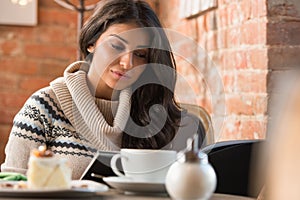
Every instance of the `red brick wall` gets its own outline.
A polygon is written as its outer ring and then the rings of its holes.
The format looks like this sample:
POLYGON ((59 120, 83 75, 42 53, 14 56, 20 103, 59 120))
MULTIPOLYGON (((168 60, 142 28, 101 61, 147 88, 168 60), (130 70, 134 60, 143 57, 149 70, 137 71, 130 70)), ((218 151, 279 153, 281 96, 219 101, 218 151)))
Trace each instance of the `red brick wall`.
MULTIPOLYGON (((275 104, 276 98, 281 98, 278 86, 287 71, 291 69, 299 69, 300 58, 298 54, 300 47, 300 2, 296 0, 287 1, 281 0, 218 0, 218 7, 198 16, 188 19, 179 19, 179 8, 180 0, 170 0, 168 1, 159 1, 158 12, 166 27, 183 33, 192 38, 200 45, 215 64, 222 77, 225 91, 226 101, 226 117, 223 128, 220 132, 218 140, 266 138, 267 124, 273 116, 279 114, 270 112, 275 104)), ((189 74, 189 80, 199 87, 203 87, 204 80, 209 79, 211 75, 204 72, 202 80, 197 82, 197 75, 193 76, 194 70, 187 62, 183 62, 181 58, 177 58, 179 71, 183 75, 189 74)), ((211 97, 202 89, 195 101, 203 106, 211 112, 214 118, 213 112, 218 108, 218 105, 212 105, 210 101, 211 97)), ((207 65, 201 60, 196 64, 201 65, 207 65)), ((191 98, 185 100, 188 102, 195 100, 191 98)), ((182 48, 189 49, 183 43, 182 48)))
MULTIPOLYGON (((159 1, 159 15, 166 27, 184 34, 197 41, 210 58, 214 66, 208 65, 203 73, 203 80, 199 82, 199 73, 194 73, 194 69, 180 58, 178 64, 179 72, 184 75, 188 75, 192 85, 197 85, 201 88, 205 87, 205 81, 215 74, 209 74, 209 68, 213 67, 217 68, 223 80, 226 103, 226 118, 222 129, 216 130, 217 140, 247 139, 264 138, 266 133, 267 111, 267 103, 268 101, 267 94, 268 56, 267 35, 267 9, 266 0, 219 0, 217 8, 192 18, 182 20, 179 16, 179 10, 180 0, 170 0, 166 1, 159 1), (189 74, 196 74, 194 77, 189 74)), ((207 109, 213 114, 213 118, 220 117, 214 113, 218 106, 211 103, 211 96, 206 89, 200 89, 196 101, 207 109), (203 96, 201 92, 206 91, 203 96)), ((198 66, 205 65, 204 60, 198 60, 198 66)), ((184 99, 188 102, 195 101, 194 99, 184 99)), ((188 49, 189 47, 183 44, 183 48, 188 49)))

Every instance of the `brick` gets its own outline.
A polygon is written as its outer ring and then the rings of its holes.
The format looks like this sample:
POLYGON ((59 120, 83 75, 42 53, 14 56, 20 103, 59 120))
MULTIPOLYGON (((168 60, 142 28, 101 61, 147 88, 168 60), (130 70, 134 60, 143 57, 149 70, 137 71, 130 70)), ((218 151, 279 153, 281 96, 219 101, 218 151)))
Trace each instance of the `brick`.
POLYGON ((227 9, 228 19, 228 25, 235 25, 240 24, 241 20, 240 16, 239 12, 240 13, 239 7, 238 7, 237 3, 230 3, 232 4, 228 5, 227 9))
POLYGON ((279 47, 275 47, 269 48, 268 54, 268 58, 269 62, 268 65, 269 69, 276 70, 296 69, 299 69, 300 63, 300 59, 299 55, 300 47, 280 46, 279 47))
POLYGON ((182 59, 186 60, 184 61, 188 61, 191 63, 195 63, 197 58, 195 55, 195 52, 197 52, 197 46, 198 48, 196 41, 191 40, 191 38, 189 38, 183 35, 179 35, 179 39, 178 42, 174 42, 172 45, 172 49, 174 54, 175 54, 182 59))
POLYGON ((246 120, 241 123, 241 128, 239 134, 239 138, 242 139, 262 139, 266 137, 266 130, 267 124, 265 119, 261 119, 263 120, 246 120))
POLYGON ((3 72, 21 75, 32 75, 37 73, 37 62, 33 60, 25 59, 14 58, 8 57, 4 57, 6 58, 2 58, 0 67, 0 71, 3 72))
POLYGON ((35 37, 36 35, 35 33, 38 28, 39 27, 35 27, 17 26, 2 26, 3 28, 2 30, 0 25, 0 38, 4 40, 2 41, 14 41, 18 43, 18 45, 22 44, 23 43, 35 41, 35 37))
POLYGON ((254 72, 246 70, 247 71, 240 71, 237 73, 236 88, 236 92, 243 92, 250 93, 248 92, 255 93, 265 93, 267 90, 267 71, 257 72, 256 71, 254 72))
POLYGON ((49 83, 52 79, 51 78, 39 77, 32 77, 28 78, 25 78, 20 81, 20 89, 28 90, 33 92, 39 89, 49 85, 49 83))
POLYGON ((69 46, 77 46, 78 44, 78 35, 76 30, 70 28, 70 29, 62 31, 64 32, 64 44, 68 45, 69 46))
POLYGON ((178 76, 176 86, 177 91, 178 89, 178 94, 182 94, 182 92, 190 92, 190 91, 192 87, 193 91, 191 94, 192 94, 194 98, 200 95, 205 91, 207 86, 205 81, 204 83, 203 80, 205 80, 205 72, 195 66, 192 65, 186 62, 180 62, 178 66, 179 66, 177 72, 178 76))
POLYGON ((20 93, 16 90, 15 91, 9 92, 0 92, 0 97, 1 95, 0 102, 0 108, 7 108, 22 107, 29 96, 28 94, 24 94, 20 93))
POLYGON ((210 101, 212 97, 218 99, 219 97, 223 98, 224 90, 224 86, 222 81, 222 77, 220 77, 220 74, 216 71, 214 71, 214 74, 210 74, 210 76, 209 78, 205 78, 204 80, 207 85, 205 89, 207 89, 204 91, 208 92, 207 97, 208 97, 210 101))
POLYGON ((228 47, 229 46, 228 41, 229 41, 228 37, 228 33, 229 31, 225 29, 223 30, 219 30, 217 33, 217 45, 218 49, 224 49, 228 47))
POLYGON ((5 154, 4 153, 5 145, 4 145, 0 143, 0 163, 3 163, 5 160, 5 154))
POLYGON ((236 52, 235 53, 235 63, 236 61, 235 69, 244 69, 248 68, 247 52, 245 50, 241 50, 236 52))
POLYGON ((18 77, 8 74, 2 73, 0 75, 0 90, 10 91, 14 90, 18 88, 18 77))
POLYGON ((164 27, 170 28, 171 27, 176 23, 173 22, 178 21, 176 22, 180 21, 179 16, 179 8, 180 0, 171 0, 167 1, 159 1, 158 16, 159 14, 160 19, 163 19, 163 23, 164 27), (173 6, 176 5, 178 6, 173 6), (168 12, 165 11, 167 10, 168 12))
POLYGON ((60 60, 68 60, 72 59, 75 60, 76 54, 77 49, 75 47, 65 46, 60 44, 56 45, 46 45, 48 46, 41 44, 27 44, 29 45, 25 45, 24 50, 25 55, 30 57, 37 58, 48 58, 60 60))
POLYGON ((268 15, 267 14, 267 5, 266 1, 258 0, 251 0, 251 18, 258 18, 264 16, 268 15))
POLYGON ((212 102, 209 97, 205 96, 207 97, 202 97, 200 100, 199 98, 197 104, 201 106, 209 113, 211 114, 209 115, 212 115, 212 111, 217 108, 214 107, 214 105, 212 105, 212 102))
POLYGON ((240 45, 241 43, 242 38, 241 37, 241 29, 238 25, 238 27, 233 27, 227 30, 227 41, 228 47, 236 47, 240 45))
POLYGON ((195 80, 193 81, 191 85, 192 91, 192 93, 194 97, 193 99, 196 99, 207 90, 207 84, 206 86, 205 81, 197 76, 195 76, 195 80))
POLYGON ((206 44, 207 46, 206 42, 207 44, 206 39, 207 33, 205 32, 206 33, 202 33, 197 39, 198 45, 202 50, 206 51, 206 44))
POLYGON ((5 26, 0 26, 0 38, 2 41, 7 40, 12 40, 16 38, 17 36, 16 31, 20 29, 13 27, 8 28, 5 26))
POLYGON ((204 16, 204 17, 206 21, 207 30, 210 31, 218 30, 217 29, 217 22, 216 11, 214 10, 210 11, 212 12, 207 12, 204 16))
POLYGON ((275 16, 275 17, 280 16, 299 17, 300 17, 299 6, 296 4, 299 2, 295 1, 278 0, 276 1, 267 1, 267 4, 268 14, 270 17, 275 16))
MULTIPOLYGON (((216 11, 217 15, 217 23, 219 28, 223 28, 228 26, 229 22, 228 23, 228 18, 227 7, 222 7, 220 8, 216 11)), ((201 24, 198 25, 199 29, 201 29, 202 26, 200 26, 201 24)), ((200 16, 199 18, 201 18, 200 16)))
POLYGON ((231 116, 231 117, 226 118, 226 122, 225 120, 223 131, 219 137, 218 141, 229 140, 239 140, 250 139, 248 140, 255 139, 261 139, 266 137, 266 128, 267 124, 265 118, 255 120, 250 118, 239 118, 231 116))
POLYGON ((223 126, 222 132, 220 132, 217 130, 215 131, 217 131, 215 135, 216 136, 216 140, 219 141, 230 140, 234 140, 238 139, 237 136, 238 133, 240 132, 241 120, 233 116, 227 116, 224 121, 223 126))
POLYGON ((224 51, 221 58, 222 59, 221 61, 224 69, 226 70, 230 70, 235 68, 236 64, 235 55, 235 51, 224 51))
POLYGON ((235 83, 235 76, 233 72, 229 73, 231 72, 228 72, 226 73, 222 76, 224 87, 225 92, 228 93, 232 93, 234 91, 235 83))
POLYGON ((50 9, 66 9, 60 6, 56 3, 54 2, 56 1, 40 1, 38 4, 39 8, 50 9))
POLYGON ((241 14, 241 21, 244 22, 250 19, 251 17, 252 3, 251 5, 252 1, 248 0, 243 0, 240 2, 241 14))
POLYGON ((4 150, 7 143, 10 132, 12 125, 10 124, 8 125, 0 125, 0 163, 3 163, 5 158, 5 155, 4 150))
POLYGON ((268 49, 266 48, 254 48, 256 49, 251 49, 247 51, 247 58, 248 64, 247 62, 248 68, 255 69, 268 69, 268 60, 269 62, 268 53, 268 49))
POLYGON ((11 124, 13 121, 14 116, 16 115, 19 110, 19 108, 10 109, 4 108, 6 109, 1 109, 0 112, 0 124, 11 124))
POLYGON ((38 15, 39 17, 38 19, 41 24, 47 25, 51 24, 52 25, 57 25, 64 26, 69 28, 73 28, 77 26, 77 14, 75 11, 71 11, 66 9, 62 10, 52 9, 39 9, 38 15))
POLYGON ((263 21, 254 21, 246 23, 241 26, 241 36, 242 34, 241 44, 246 44, 250 45, 259 44, 265 44, 266 40, 266 34, 267 36, 266 27, 266 23, 263 19, 263 21))
MULTIPOLYGON (((46 33, 48 34, 38 34, 37 37, 36 41, 39 43, 45 44, 45 43, 49 44, 50 43, 54 44, 57 43, 65 43, 65 39, 69 36, 64 33, 66 32, 64 27, 54 26, 55 27, 43 26, 39 28, 39 32, 46 33)), ((76 31, 75 33, 74 30, 72 34, 76 35, 76 31)))
POLYGON ((19 42, 27 43, 31 43, 35 41, 36 41, 36 35, 39 34, 38 30, 40 29, 37 27, 23 27, 25 28, 20 28, 16 31, 14 32, 18 33, 17 36, 17 38, 21 41, 19 42))
MULTIPOLYGON (((67 8, 65 8, 56 3, 54 2, 56 1, 39 1, 39 5, 37 5, 41 8, 45 8, 50 9, 48 8, 55 9, 59 9, 63 10, 67 8)), ((84 5, 87 6, 94 4, 99 2, 99 0, 90 0, 88 1, 84 1, 84 5)), ((79 5, 78 0, 69 0, 69 2, 77 6, 79 5)), ((150 1, 156 1, 154 0, 148 0, 148 1, 152 2, 150 1)))
POLYGON ((184 38, 180 38, 183 39, 185 38, 183 37, 188 37, 190 39, 195 39, 197 38, 196 21, 194 20, 183 20, 183 21, 173 26, 172 25, 171 32, 175 31, 179 31, 176 33, 184 38))
POLYGON ((206 41, 207 39, 207 48, 205 48, 209 51, 213 51, 217 49, 217 33, 214 32, 210 32, 207 36, 206 41))
POLYGON ((226 105, 228 114, 245 115, 265 115, 267 111, 267 99, 266 95, 250 95, 244 94, 246 95, 238 94, 232 94, 226 96, 226 105))
POLYGON ((268 45, 299 45, 300 43, 300 32, 299 25, 300 27, 300 22, 296 22, 278 21, 278 22, 267 23, 267 33, 268 37, 267 42, 268 45))
POLYGON ((9 124, 7 125, 0 125, 0 144, 6 144, 6 143, 8 139, 9 135, 12 125, 13 124, 9 124))
POLYGON ((206 22, 204 16, 200 16, 196 18, 195 17, 196 23, 196 27, 199 29, 196 31, 200 32, 204 31, 205 24, 206 22))
POLYGON ((50 61, 52 62, 44 62, 39 64, 38 69, 38 74, 42 76, 48 76, 49 78, 53 77, 53 78, 61 76, 63 76, 63 73, 67 66, 64 62, 56 62, 50 61))
POLYGON ((7 40, 3 42, 0 47, 0 52, 1 50, 4 56, 7 55, 13 55, 18 53, 20 49, 18 43, 15 41, 7 40))

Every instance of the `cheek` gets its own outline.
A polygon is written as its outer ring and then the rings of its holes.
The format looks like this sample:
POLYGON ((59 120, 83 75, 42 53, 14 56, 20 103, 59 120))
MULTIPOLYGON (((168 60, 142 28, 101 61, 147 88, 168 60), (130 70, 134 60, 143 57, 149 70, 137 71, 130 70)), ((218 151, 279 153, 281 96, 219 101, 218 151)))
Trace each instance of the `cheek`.
POLYGON ((105 43, 98 45, 94 52, 93 59, 91 64, 94 69, 96 69, 93 71, 97 72, 97 74, 101 76, 107 69, 109 65, 115 64, 113 63, 116 62, 116 58, 119 56, 112 49, 107 46, 109 45, 106 41, 105 43))

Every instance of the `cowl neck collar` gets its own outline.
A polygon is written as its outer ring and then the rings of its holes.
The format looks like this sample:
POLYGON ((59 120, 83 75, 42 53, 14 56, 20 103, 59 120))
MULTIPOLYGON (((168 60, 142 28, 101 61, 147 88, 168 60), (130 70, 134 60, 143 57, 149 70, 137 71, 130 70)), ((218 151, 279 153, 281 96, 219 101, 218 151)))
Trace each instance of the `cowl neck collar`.
POLYGON ((66 69, 64 73, 64 77, 59 78, 50 83, 61 105, 63 111, 69 120, 76 129, 76 131, 86 138, 93 146, 95 148, 103 150, 115 151, 120 149, 122 133, 125 127, 130 114, 130 110, 131 104, 130 100, 132 92, 130 88, 127 88, 121 91, 119 97, 119 102, 115 117, 113 121, 113 125, 111 125, 107 122, 95 103, 95 98, 91 93, 88 87, 86 77, 89 66, 89 64, 82 61, 81 61, 70 64, 66 69))

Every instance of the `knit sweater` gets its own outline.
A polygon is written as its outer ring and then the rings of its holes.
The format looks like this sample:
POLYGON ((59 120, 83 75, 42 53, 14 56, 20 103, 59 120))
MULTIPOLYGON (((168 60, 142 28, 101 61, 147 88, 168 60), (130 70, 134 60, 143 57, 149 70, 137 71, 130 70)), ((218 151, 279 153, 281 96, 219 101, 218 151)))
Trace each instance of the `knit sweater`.
POLYGON ((129 115, 131 90, 126 88, 120 92, 119 101, 109 101, 93 97, 88 87, 86 76, 88 65, 83 62, 76 62, 67 67, 64 73, 64 77, 59 78, 50 83, 50 86, 42 89, 33 94, 26 102, 24 106, 15 117, 7 145, 5 149, 6 157, 5 161, 1 166, 1 171, 12 171, 26 174, 29 157, 33 148, 37 148, 42 144, 46 144, 49 149, 52 150, 57 157, 63 157, 68 159, 73 170, 72 179, 78 179, 84 171, 97 150, 114 151, 119 150, 122 135, 122 131, 126 124, 129 115))

